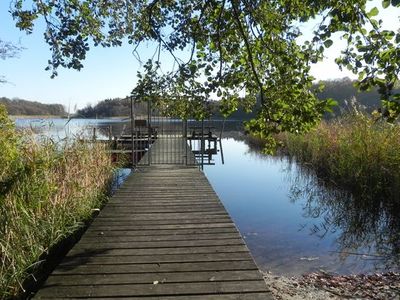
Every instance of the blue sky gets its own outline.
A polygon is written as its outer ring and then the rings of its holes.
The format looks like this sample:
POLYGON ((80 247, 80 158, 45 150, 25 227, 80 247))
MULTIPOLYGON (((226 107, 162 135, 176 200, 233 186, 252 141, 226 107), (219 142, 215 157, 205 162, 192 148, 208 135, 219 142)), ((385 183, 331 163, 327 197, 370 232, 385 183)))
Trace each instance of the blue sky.
MULTIPOLYGON (((61 103, 72 109, 75 105, 79 108, 89 103, 94 104, 98 101, 107 98, 122 97, 129 95, 136 82, 136 75, 140 68, 140 63, 133 57, 131 45, 126 44, 122 47, 114 48, 91 48, 84 63, 84 68, 80 71, 73 70, 59 69, 59 75, 54 79, 50 79, 50 72, 44 70, 50 57, 50 52, 43 39, 43 24, 38 23, 33 34, 27 35, 15 28, 14 22, 8 12, 9 6, 9 0, 0 0, 0 39, 18 44, 26 48, 20 53, 19 58, 0 60, 0 75, 4 75, 10 83, 0 85, 0 95, 11 98, 15 97, 47 103, 61 103)), ((337 39, 335 45, 326 51, 327 60, 313 67, 312 71, 314 76, 318 79, 338 78, 353 75, 348 72, 340 72, 333 60, 339 53, 344 44, 337 39)), ((399 29, 399 9, 392 8, 384 11, 381 16, 385 22, 385 26, 392 29, 399 29)), ((154 45, 148 44, 140 48, 140 55, 144 58, 151 57, 154 52, 154 45)), ((371 1, 371 7, 376 6, 381 9, 381 0, 371 1)), ((310 31, 313 25, 303 25, 304 31, 310 31)), ((171 65, 170 59, 162 59, 163 64, 171 65)))

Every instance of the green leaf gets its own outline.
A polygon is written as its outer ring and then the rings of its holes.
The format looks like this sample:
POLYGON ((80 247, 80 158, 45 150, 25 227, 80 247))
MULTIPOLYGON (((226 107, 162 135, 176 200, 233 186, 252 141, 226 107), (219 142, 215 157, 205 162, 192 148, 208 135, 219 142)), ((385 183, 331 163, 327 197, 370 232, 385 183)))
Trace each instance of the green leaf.
POLYGON ((325 41, 324 44, 325 47, 328 48, 332 46, 333 42, 333 41, 329 39, 325 41))
POLYGON ((382 7, 386 9, 388 6, 389 8, 390 2, 390 0, 386 0, 382 1, 382 7))
POLYGON ((367 15, 370 17, 374 17, 378 15, 379 13, 379 11, 377 7, 374 7, 367 15))

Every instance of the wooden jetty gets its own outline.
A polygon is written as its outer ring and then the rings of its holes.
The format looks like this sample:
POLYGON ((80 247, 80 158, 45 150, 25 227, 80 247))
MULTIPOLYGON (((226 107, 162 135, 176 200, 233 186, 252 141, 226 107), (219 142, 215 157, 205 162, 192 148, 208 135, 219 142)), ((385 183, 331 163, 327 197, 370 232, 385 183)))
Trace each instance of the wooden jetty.
MULTIPOLYGON (((177 299, 214 299, 218 300, 247 299, 272 299, 264 280, 237 229, 204 174, 195 166, 189 166, 178 161, 174 164, 162 164, 167 144, 163 139, 157 139, 152 148, 152 165, 141 167, 133 173, 116 193, 96 218, 80 240, 56 268, 35 296, 36 299, 57 298, 101 298, 160 299, 168 300, 177 299)), ((183 149, 171 149, 186 155, 185 144, 177 143, 183 149)), ((189 160, 195 160, 192 153, 189 160)))

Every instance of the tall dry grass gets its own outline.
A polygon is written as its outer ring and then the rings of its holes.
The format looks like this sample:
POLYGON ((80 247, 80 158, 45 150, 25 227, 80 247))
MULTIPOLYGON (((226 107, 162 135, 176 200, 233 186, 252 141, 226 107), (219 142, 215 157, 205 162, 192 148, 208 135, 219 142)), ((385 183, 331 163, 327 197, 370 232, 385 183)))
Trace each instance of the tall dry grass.
POLYGON ((4 107, 0 107, 0 259, 0 299, 14 296, 21 292, 23 281, 27 279, 38 264, 38 258, 58 242, 75 231, 92 215, 93 209, 99 208, 105 199, 113 171, 113 166, 104 146, 74 141, 70 143, 58 144, 49 139, 43 139, 39 141, 31 135, 16 132, 11 121, 7 117, 4 107))
POLYGON ((399 205, 400 189, 400 125, 387 123, 362 113, 354 113, 330 122, 323 122, 314 130, 304 135, 282 134, 278 138, 284 146, 284 150, 291 156, 314 169, 325 178, 339 186, 366 197, 384 197, 390 200, 395 200, 399 205))

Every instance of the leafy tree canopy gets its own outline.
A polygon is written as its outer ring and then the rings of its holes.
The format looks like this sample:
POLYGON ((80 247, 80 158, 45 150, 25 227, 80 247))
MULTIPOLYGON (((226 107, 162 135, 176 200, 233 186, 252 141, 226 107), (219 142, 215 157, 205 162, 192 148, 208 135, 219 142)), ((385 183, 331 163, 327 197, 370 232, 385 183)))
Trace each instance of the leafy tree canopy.
MULTIPOLYGON (((44 36, 52 51, 48 68, 55 77, 59 67, 81 69, 83 60, 91 45, 104 47, 119 46, 126 40, 135 49, 146 40, 158 43, 159 51, 168 51, 179 67, 165 75, 158 72, 160 65, 157 55, 145 65, 146 73, 140 75, 138 86, 133 91, 134 96, 161 102, 167 99, 174 99, 175 106, 183 117, 194 114, 199 118, 205 117, 204 103, 212 94, 220 97, 222 110, 226 115, 243 105, 250 110, 258 102, 258 118, 248 123, 249 129, 262 135, 280 131, 303 132, 317 123, 324 111, 329 110, 335 103, 331 100, 319 101, 311 87, 314 79, 310 74, 310 66, 323 58, 324 50, 333 44, 331 36, 338 32, 347 42, 348 46, 337 60, 339 66, 348 68, 360 76, 358 85, 363 91, 378 85, 385 109, 383 115, 393 122, 400 114, 400 95, 393 95, 392 90, 397 81, 400 64, 400 32, 381 29, 382 22, 377 19, 379 9, 366 10, 367 0, 269 0, 120 0, 116 1, 104 0, 13 0, 11 12, 19 28, 28 32, 32 32, 36 18, 43 18, 47 26, 44 36), (315 19, 320 20, 310 40, 303 43, 297 42, 302 34, 299 28, 301 24, 315 19), (246 97, 238 97, 244 93, 246 97)), ((395 9, 400 6, 400 0, 383 0, 382 8, 395 9)))

